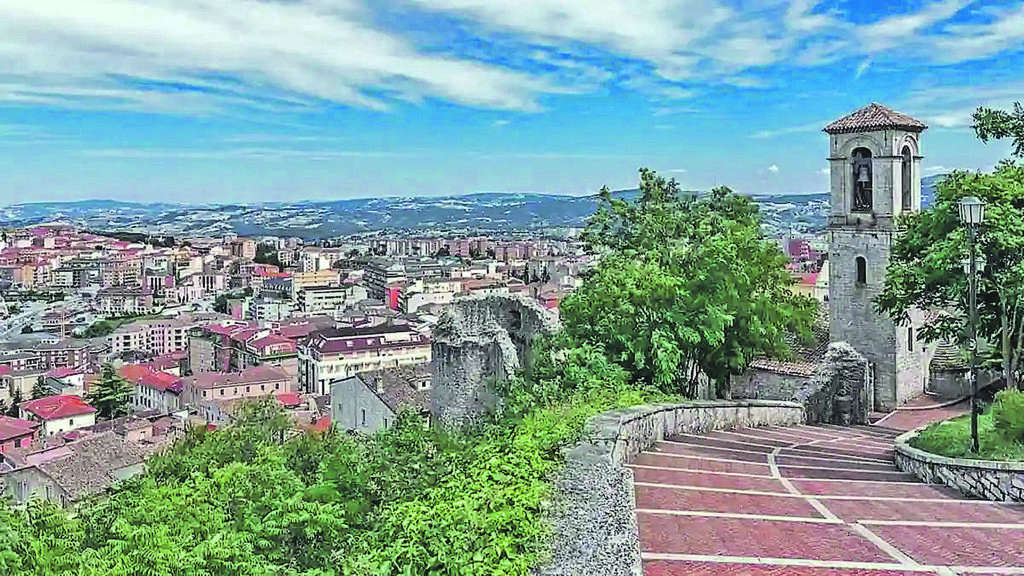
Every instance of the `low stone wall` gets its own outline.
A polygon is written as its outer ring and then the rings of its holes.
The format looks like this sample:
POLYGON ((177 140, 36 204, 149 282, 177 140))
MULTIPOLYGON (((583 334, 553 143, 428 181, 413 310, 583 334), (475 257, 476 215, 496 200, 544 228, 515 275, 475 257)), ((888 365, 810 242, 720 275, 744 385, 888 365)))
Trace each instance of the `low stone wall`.
POLYGON ((659 440, 680 433, 702 433, 713 430, 744 427, 797 425, 804 423, 804 406, 792 402, 752 400, 748 401, 696 401, 684 404, 654 404, 616 410, 595 416, 586 422, 583 442, 564 451, 565 465, 554 482, 555 492, 549 514, 554 531, 552 556, 547 564, 534 573, 546 576, 641 576, 641 566, 632 471, 623 465, 659 440))
POLYGON ((942 484, 955 489, 970 497, 995 501, 1024 502, 1024 462, 1009 462, 950 458, 926 452, 910 446, 910 442, 922 429, 918 429, 902 435, 895 440, 895 463, 900 470, 915 475, 926 483, 942 484))

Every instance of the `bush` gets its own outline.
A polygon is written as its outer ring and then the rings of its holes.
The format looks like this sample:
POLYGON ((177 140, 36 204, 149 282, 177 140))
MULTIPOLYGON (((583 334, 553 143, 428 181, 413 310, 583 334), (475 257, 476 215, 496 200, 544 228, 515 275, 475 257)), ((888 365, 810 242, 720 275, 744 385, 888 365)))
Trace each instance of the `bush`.
POLYGON ((1002 390, 997 394, 991 412, 995 430, 1007 440, 1017 442, 1024 441, 1024 392, 1014 389, 1002 390))

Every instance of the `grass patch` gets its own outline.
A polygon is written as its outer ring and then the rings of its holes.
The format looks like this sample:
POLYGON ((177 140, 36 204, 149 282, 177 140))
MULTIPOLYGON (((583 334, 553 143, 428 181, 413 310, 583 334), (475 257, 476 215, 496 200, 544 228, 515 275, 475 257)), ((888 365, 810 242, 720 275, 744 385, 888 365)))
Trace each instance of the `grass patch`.
POLYGON ((955 418, 931 424, 909 443, 913 447, 930 453, 953 458, 963 458, 1010 461, 1024 461, 1024 441, 1016 422, 1024 417, 1024 411, 1020 408, 1024 397, 1024 393, 1017 391, 1005 391, 998 394, 994 403, 978 417, 979 442, 980 448, 977 453, 973 452, 971 444, 970 415, 966 414, 955 418))

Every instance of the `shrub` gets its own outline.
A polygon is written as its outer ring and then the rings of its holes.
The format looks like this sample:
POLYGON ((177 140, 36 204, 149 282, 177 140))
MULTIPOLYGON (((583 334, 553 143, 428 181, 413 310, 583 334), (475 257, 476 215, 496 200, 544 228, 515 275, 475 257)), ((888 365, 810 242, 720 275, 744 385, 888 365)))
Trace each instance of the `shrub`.
POLYGON ((1024 392, 1014 389, 1002 390, 997 394, 991 410, 994 426, 997 432, 1009 441, 1024 441, 1024 392))

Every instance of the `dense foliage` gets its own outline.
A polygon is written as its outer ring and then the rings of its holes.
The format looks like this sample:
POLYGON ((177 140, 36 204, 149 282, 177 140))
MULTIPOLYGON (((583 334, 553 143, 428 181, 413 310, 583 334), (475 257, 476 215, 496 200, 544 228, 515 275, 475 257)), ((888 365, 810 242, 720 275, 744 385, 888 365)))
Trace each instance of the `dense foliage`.
POLYGON ((784 357, 789 351, 784 335, 789 332, 809 338, 815 304, 808 298, 795 295, 790 288, 794 281, 786 268, 787 258, 776 244, 763 236, 758 208, 750 199, 721 186, 704 196, 684 195, 674 180, 668 181, 645 169, 641 173, 640 198, 632 203, 613 197, 607 189, 601 192, 602 205, 586 230, 585 237, 592 245, 611 251, 584 285, 559 306, 569 335, 577 341, 598 344, 638 382, 651 382, 666 391, 694 397, 700 377, 707 376, 723 391, 730 376, 741 373, 758 355, 784 357))
POLYGON ((979 268, 978 302, 981 351, 991 365, 1000 367, 1010 387, 1014 387, 1024 373, 1024 266, 1024 165, 1005 160, 991 173, 953 172, 939 185, 933 205, 921 212, 904 215, 899 222, 905 230, 894 243, 884 287, 876 302, 879 311, 890 314, 897 321, 906 322, 909 309, 949 311, 923 328, 919 338, 930 342, 944 337, 963 344, 967 341, 968 279, 961 266, 968 253, 967 232, 959 217, 958 202, 966 196, 976 196, 986 203, 985 220, 978 234, 978 254, 988 265, 979 268))
POLYGON ((130 413, 130 404, 132 392, 132 387, 124 378, 120 376, 111 364, 102 365, 99 382, 88 392, 87 401, 97 409, 97 417, 104 419, 116 418, 130 413))
POLYGON ((991 407, 979 416, 979 439, 980 449, 978 453, 973 453, 970 429, 970 416, 966 415, 930 425, 911 441, 912 446, 928 452, 955 458, 973 458, 999 460, 1024 461, 1024 392, 1008 389, 998 393, 991 407))

